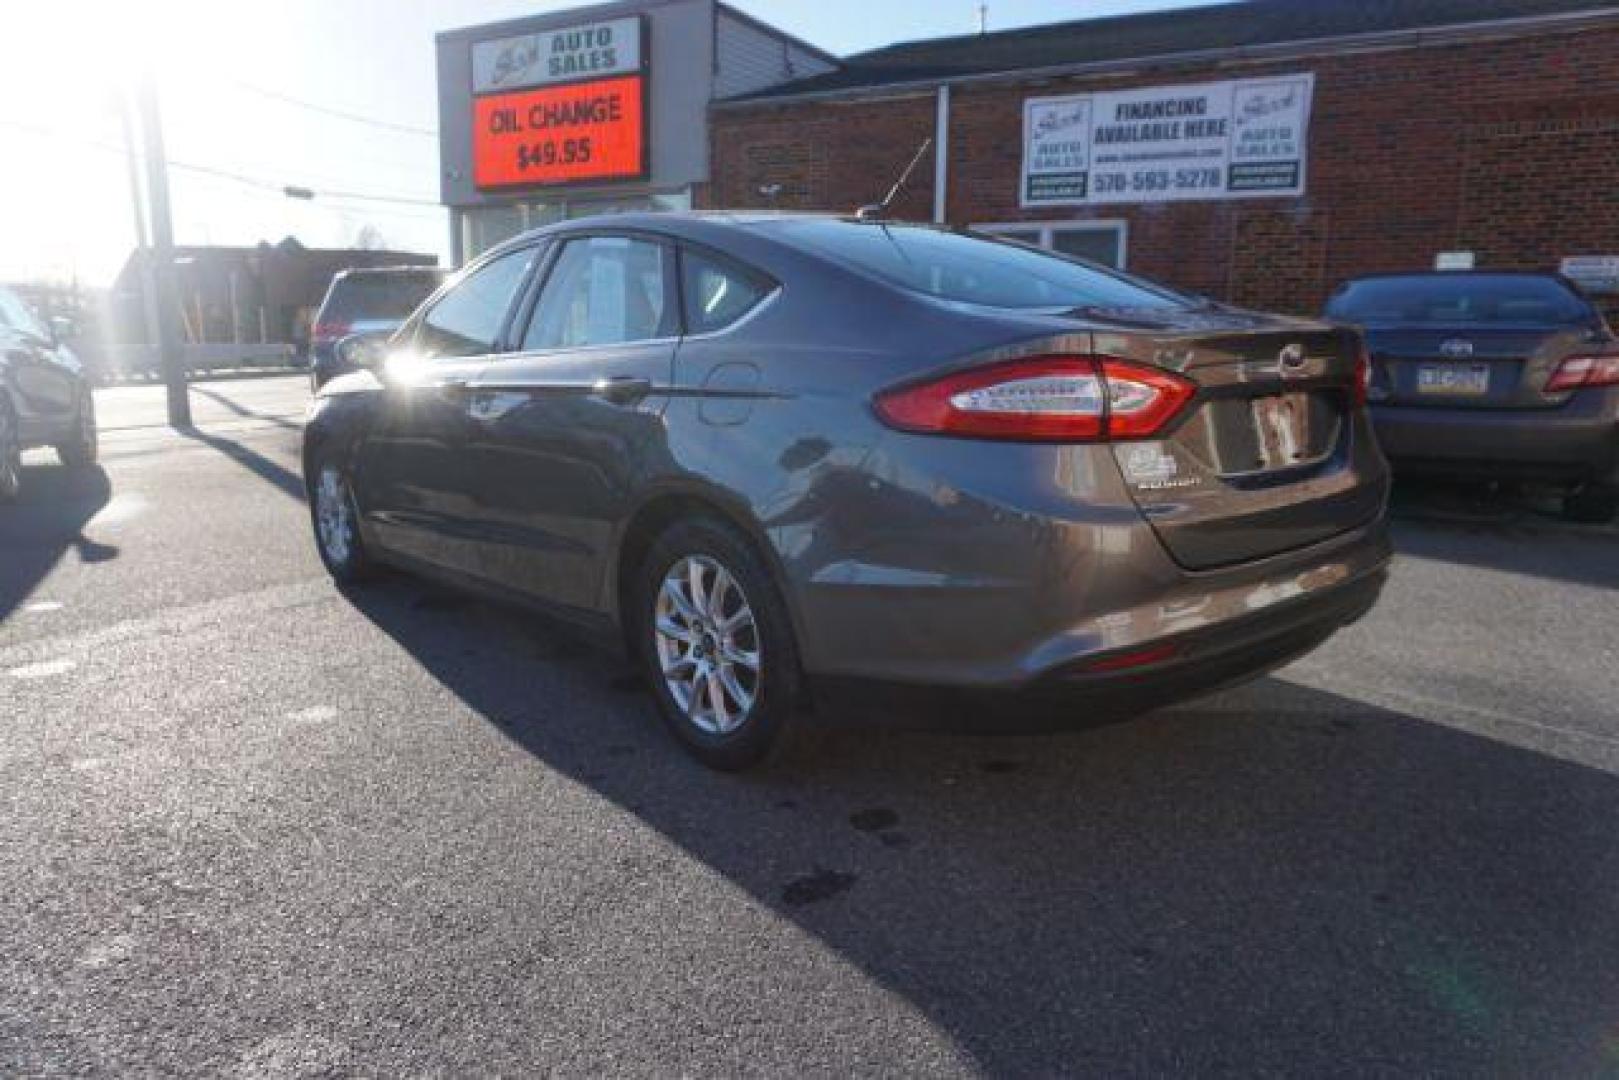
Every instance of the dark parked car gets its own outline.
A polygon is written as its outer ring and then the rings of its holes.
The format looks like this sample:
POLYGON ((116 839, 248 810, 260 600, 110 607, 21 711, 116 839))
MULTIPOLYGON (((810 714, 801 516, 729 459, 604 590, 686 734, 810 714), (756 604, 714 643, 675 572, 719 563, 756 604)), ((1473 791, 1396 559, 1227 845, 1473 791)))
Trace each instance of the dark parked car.
POLYGON ((1554 274, 1479 272, 1435 272, 1364 277, 1346 283, 1328 300, 1326 315, 1362 327, 1372 358, 1371 412, 1381 445, 1399 471, 1554 483, 1564 491, 1564 514, 1578 521, 1608 521, 1619 511, 1619 343, 1594 306, 1569 282, 1554 274))
POLYGON ((94 399, 82 365, 60 340, 55 328, 47 325, 13 292, 0 287, 0 504, 16 498, 21 484, 21 453, 27 448, 52 445, 63 463, 72 466, 88 465, 96 461, 98 446, 94 399))
POLYGON ((441 286, 447 276, 444 270, 428 267, 350 269, 336 274, 313 321, 310 346, 312 381, 316 389, 332 378, 350 370, 335 355, 336 344, 345 337, 358 333, 391 332, 399 327, 419 305, 441 286))
POLYGON ((1143 709, 1254 676, 1310 650, 1372 605, 1385 580, 1387 471, 1362 409, 1361 339, 1352 330, 1217 307, 1124 275, 1010 242, 925 227, 805 216, 638 215, 573 221, 528 234, 485 256, 414 316, 370 368, 323 387, 307 427, 304 465, 319 552, 333 576, 347 583, 382 561, 544 608, 601 631, 639 658, 670 728, 706 763, 740 768, 765 754, 791 719, 809 678, 1065 694, 1076 721, 1143 709))

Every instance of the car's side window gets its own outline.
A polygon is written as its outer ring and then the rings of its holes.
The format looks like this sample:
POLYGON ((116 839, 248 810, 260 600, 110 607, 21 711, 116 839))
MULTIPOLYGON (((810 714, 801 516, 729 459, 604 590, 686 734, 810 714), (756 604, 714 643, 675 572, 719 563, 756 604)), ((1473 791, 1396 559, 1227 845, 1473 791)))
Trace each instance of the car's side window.
POLYGON ((589 236, 566 242, 549 274, 521 343, 524 351, 631 343, 672 335, 675 321, 670 307, 664 247, 656 242, 621 236, 589 236))
POLYGON ((47 331, 26 303, 9 290, 0 290, 0 324, 4 324, 28 334, 42 338, 47 337, 47 331))
POLYGON ((538 249, 530 247, 512 251, 483 265, 444 294, 421 318, 415 337, 415 349, 426 358, 452 358, 485 355, 494 350, 506 317, 538 249))
POLYGON ((686 330, 688 334, 712 333, 729 326, 751 310, 772 291, 770 283, 759 276, 727 262, 689 248, 682 248, 680 257, 682 294, 686 330))

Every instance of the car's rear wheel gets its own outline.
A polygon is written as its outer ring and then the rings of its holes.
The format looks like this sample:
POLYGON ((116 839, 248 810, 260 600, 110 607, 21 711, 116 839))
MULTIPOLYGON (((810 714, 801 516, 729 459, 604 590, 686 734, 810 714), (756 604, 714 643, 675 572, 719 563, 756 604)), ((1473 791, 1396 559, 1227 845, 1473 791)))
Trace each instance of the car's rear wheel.
POLYGON ((62 442, 55 444, 54 449, 63 464, 70 467, 85 467, 95 463, 99 452, 98 429, 93 395, 86 389, 82 394, 76 411, 72 435, 62 442))
POLYGON ((0 504, 14 501, 20 493, 21 483, 21 460, 22 448, 20 431, 14 414, 6 401, 0 397, 0 504))
POLYGON ((329 574, 340 584, 353 584, 371 576, 375 568, 365 549, 358 523, 359 517, 348 474, 342 463, 336 457, 324 456, 316 460, 310 492, 310 506, 317 550, 329 574))
POLYGON ((632 630, 661 714, 673 733, 699 760, 716 769, 741 770, 757 764, 780 747, 792 723, 800 679, 797 651, 786 607, 765 565, 738 531, 716 520, 698 519, 675 524, 656 540, 643 564, 635 593, 632 630))
POLYGON ((1605 524, 1619 517, 1619 485, 1609 484, 1589 484, 1564 496, 1562 507, 1563 516, 1570 521, 1591 524, 1605 524))

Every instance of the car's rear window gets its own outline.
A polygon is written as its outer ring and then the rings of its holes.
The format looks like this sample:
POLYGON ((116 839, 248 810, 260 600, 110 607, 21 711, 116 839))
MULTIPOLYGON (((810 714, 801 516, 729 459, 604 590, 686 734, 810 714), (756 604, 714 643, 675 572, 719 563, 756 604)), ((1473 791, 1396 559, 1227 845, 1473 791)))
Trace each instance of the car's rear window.
POLYGON ((1004 308, 1037 309, 1094 307, 1135 309, 1186 307, 1190 298, 1144 281, 1046 251, 967 232, 954 232, 926 227, 832 219, 786 219, 765 225, 788 240, 894 284, 946 300, 1004 308))
POLYGON ((443 274, 437 270, 417 272, 392 271, 372 274, 349 274, 335 281, 330 294, 322 310, 322 319, 349 321, 369 319, 404 321, 443 281, 443 274))
POLYGON ((1369 278, 1349 283, 1328 301, 1327 316, 1363 325, 1460 324, 1578 325, 1592 322, 1596 316, 1588 303, 1555 278, 1531 275, 1489 274, 1439 274, 1369 278))

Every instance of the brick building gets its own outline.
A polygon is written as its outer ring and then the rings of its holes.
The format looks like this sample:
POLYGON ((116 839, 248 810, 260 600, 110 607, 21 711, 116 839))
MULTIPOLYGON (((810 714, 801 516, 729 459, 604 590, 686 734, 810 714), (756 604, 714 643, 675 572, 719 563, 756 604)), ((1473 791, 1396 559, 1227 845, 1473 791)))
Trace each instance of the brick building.
POLYGON ((1570 256, 1619 255, 1619 4, 1574 0, 1255 0, 1238 3, 900 44, 840 60, 837 69, 712 103, 709 110, 709 182, 697 189, 697 205, 848 211, 880 199, 926 139, 935 140, 891 210, 893 216, 983 227, 1116 264, 1204 294, 1273 310, 1315 311, 1336 282, 1364 272, 1432 267, 1440 252, 1468 253, 1480 268, 1558 268, 1570 256), (1256 164, 1244 164, 1237 132, 1265 130, 1266 116, 1285 117, 1280 143, 1254 143, 1256 164), (1084 131, 1083 137, 1033 149, 1033 130, 1084 131), (1289 129, 1301 143, 1282 164, 1265 158, 1285 150, 1289 129), (1024 175, 1066 155, 1069 163, 1049 175, 1024 175))

